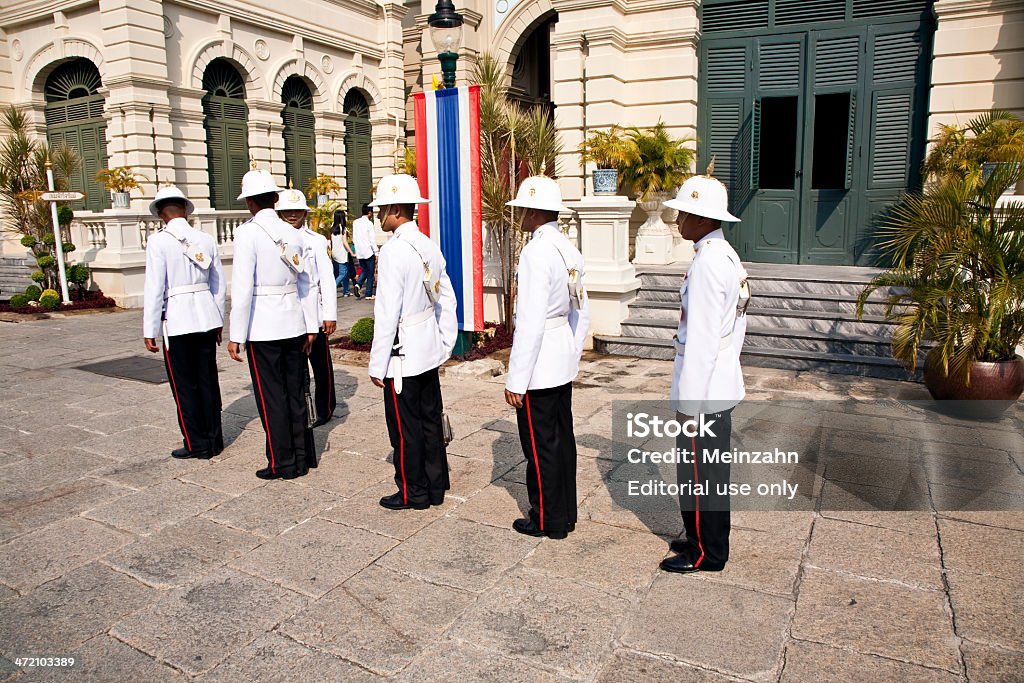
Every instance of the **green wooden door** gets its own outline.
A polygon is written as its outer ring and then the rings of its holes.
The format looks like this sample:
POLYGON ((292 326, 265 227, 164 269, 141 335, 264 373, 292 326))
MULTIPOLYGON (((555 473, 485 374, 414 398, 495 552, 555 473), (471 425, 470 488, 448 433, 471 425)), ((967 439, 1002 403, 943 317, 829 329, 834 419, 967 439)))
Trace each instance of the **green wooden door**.
POLYGON ((236 69, 224 59, 216 59, 209 64, 204 75, 204 88, 207 92, 202 101, 206 134, 211 206, 219 210, 235 210, 245 208, 244 201, 237 200, 242 178, 247 171, 249 158, 247 120, 248 109, 244 99, 244 82, 236 69))
POLYGON ((372 201, 372 129, 369 118, 369 107, 364 96, 353 89, 345 96, 344 111, 347 116, 345 123, 346 195, 349 212, 354 215, 361 211, 362 204, 372 201))
MULTIPOLYGON (((285 152, 286 181, 296 188, 305 191, 310 179, 316 176, 315 122, 312 110, 312 93, 302 79, 293 75, 285 81, 282 92, 284 107, 282 114, 284 125, 283 133, 285 152)), ((315 201, 316 197, 309 197, 310 201, 315 201)))
POLYGON ((716 175, 729 186, 731 203, 742 223, 726 226, 726 233, 744 259, 773 263, 866 264, 878 258, 874 232, 878 216, 905 191, 917 186, 926 137, 926 104, 932 27, 925 0, 728 0, 706 0, 701 10, 703 39, 700 50, 700 99, 698 111, 699 168, 716 156, 716 175))
POLYGON ((110 196, 101 183, 96 180, 96 173, 107 166, 107 154, 103 96, 97 91, 102 83, 97 68, 88 59, 78 58, 61 64, 49 76, 45 85, 47 141, 50 146, 67 145, 78 153, 81 162, 77 171, 68 179, 71 190, 84 192, 87 196, 83 201, 70 204, 71 208, 99 211, 110 207, 110 196))

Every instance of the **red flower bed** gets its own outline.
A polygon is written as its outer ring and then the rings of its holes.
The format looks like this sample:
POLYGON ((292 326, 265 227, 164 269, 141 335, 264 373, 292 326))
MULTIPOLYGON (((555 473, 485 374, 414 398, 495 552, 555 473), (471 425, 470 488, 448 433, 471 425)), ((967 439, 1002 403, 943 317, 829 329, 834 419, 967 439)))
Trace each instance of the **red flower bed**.
POLYGON ((371 343, 359 344, 352 342, 348 336, 343 336, 338 340, 331 343, 330 346, 335 348, 347 350, 370 351, 372 345, 371 343))
MULTIPOLYGON (((70 304, 62 304, 53 312, 116 307, 116 302, 111 298, 107 297, 100 291, 87 291, 81 292, 76 290, 69 293, 72 299, 70 304)), ((27 313, 42 313, 51 312, 41 306, 24 306, 17 308, 12 308, 8 302, 0 303, 0 312, 27 313)))

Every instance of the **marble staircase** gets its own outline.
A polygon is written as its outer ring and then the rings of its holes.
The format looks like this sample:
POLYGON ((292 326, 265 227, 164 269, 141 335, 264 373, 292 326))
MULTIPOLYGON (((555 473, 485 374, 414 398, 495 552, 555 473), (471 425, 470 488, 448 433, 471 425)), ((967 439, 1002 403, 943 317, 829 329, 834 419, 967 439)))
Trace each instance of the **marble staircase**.
MULTIPOLYGON (((748 311, 747 332, 743 355, 744 363, 757 366, 820 371, 894 379, 912 379, 909 373, 892 358, 890 343, 893 326, 884 319, 886 291, 878 291, 870 297, 861 320, 856 317, 856 302, 864 286, 877 271, 868 268, 762 264, 746 264, 752 295, 748 311)), ((643 267, 637 272, 642 284, 636 300, 629 305, 629 315, 621 324, 621 337, 595 335, 595 349, 604 353, 666 359, 674 358, 672 341, 679 315, 679 291, 685 271, 684 267, 643 267)))

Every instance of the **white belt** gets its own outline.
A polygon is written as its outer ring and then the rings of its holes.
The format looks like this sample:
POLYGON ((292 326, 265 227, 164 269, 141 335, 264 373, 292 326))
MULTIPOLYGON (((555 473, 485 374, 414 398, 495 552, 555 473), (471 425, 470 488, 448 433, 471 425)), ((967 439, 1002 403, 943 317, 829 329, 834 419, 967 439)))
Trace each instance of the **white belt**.
MULTIPOLYGON (((721 352, 732 347, 733 334, 732 333, 720 339, 719 352, 721 352)), ((683 355, 686 345, 679 342, 674 336, 673 341, 677 355, 683 355)))
POLYGON ((192 293, 196 293, 210 290, 209 283, 195 283, 197 284, 186 285, 170 288, 167 293, 168 298, 183 294, 192 293))
POLYGON ((283 295, 297 293, 297 285, 293 284, 288 285, 272 286, 258 286, 254 288, 254 296, 283 295))
POLYGON ((405 327, 412 327, 434 317, 434 310, 432 306, 420 312, 402 319, 400 322, 400 326, 405 327))
POLYGON ((568 325, 568 317, 562 316, 563 317, 551 318, 547 319, 545 323, 545 330, 550 330, 559 328, 563 326, 568 325))

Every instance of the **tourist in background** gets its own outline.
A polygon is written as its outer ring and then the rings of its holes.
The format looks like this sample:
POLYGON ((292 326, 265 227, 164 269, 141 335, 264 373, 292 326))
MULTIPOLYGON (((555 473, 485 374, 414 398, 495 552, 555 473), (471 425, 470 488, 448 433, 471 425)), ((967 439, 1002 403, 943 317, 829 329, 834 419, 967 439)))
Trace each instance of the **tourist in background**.
POLYGON ((361 272, 356 284, 358 288, 356 294, 357 298, 362 296, 368 299, 374 299, 374 274, 376 263, 376 257, 379 249, 376 243, 375 227, 372 218, 372 208, 369 203, 362 206, 362 215, 353 223, 353 238, 355 246, 355 254, 359 261, 361 272))

